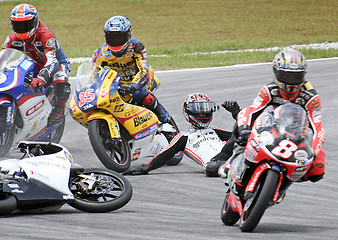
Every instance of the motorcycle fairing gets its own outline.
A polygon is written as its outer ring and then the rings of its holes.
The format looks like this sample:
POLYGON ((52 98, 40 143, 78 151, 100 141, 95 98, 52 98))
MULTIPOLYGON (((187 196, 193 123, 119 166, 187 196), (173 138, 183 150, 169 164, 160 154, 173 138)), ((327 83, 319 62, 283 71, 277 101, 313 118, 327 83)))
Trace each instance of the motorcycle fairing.
POLYGON ((101 118, 106 120, 110 127, 112 137, 118 136, 118 130, 114 121, 106 116, 106 114, 98 114, 92 113, 101 110, 106 110, 121 123, 135 140, 141 139, 151 135, 156 132, 159 124, 157 116, 149 110, 140 106, 133 105, 126 102, 122 99, 118 92, 118 86, 120 79, 120 77, 117 72, 110 70, 103 71, 103 73, 94 84, 80 92, 74 92, 74 95, 70 103, 72 117, 82 125, 87 126, 88 121, 98 118, 101 118))
POLYGON ((296 144, 292 141, 278 138, 278 136, 274 136, 274 140, 273 143, 268 145, 262 141, 258 133, 255 128, 253 128, 247 144, 246 148, 244 152, 244 157, 251 162, 258 163, 266 159, 270 159, 276 162, 282 163, 288 162, 288 169, 287 176, 290 180, 294 181, 300 178, 305 175, 308 170, 311 166, 313 161, 313 157, 311 157, 311 153, 309 148, 301 142, 301 143, 296 144), (288 146, 292 144, 293 149, 287 157, 278 156, 277 154, 283 155, 286 151, 285 152, 284 148, 289 151, 288 146))
POLYGON ((243 211, 243 206, 240 198, 234 194, 233 193, 231 190, 228 197, 228 201, 231 206, 232 210, 239 213, 240 215, 243 211))
MULTIPOLYGON (((258 182, 263 172, 267 170, 268 169, 273 168, 276 166, 279 170, 279 167, 278 166, 273 164, 272 166, 269 164, 265 162, 262 162, 256 167, 247 185, 246 184, 245 192, 252 193, 253 193, 258 182)), ((283 175, 281 171, 280 174, 280 176, 277 188, 274 195, 273 200, 275 202, 277 201, 279 190, 283 179, 283 175)))

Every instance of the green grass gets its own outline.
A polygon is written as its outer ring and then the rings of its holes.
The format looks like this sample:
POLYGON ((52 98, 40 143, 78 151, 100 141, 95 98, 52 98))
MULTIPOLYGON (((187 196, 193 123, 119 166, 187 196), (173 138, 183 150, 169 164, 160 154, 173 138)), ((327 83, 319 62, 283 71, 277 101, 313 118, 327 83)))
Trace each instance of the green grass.
MULTIPOLYGON (((72 58, 79 57, 90 57, 95 49, 104 43, 103 30, 104 24, 108 18, 114 15, 124 15, 130 19, 133 27, 133 37, 140 39, 146 46, 150 56, 163 54, 170 55, 169 57, 151 57, 149 61, 155 70, 201 67, 222 66, 241 63, 264 62, 272 61, 275 52, 259 52, 231 53, 207 55, 183 55, 198 52, 208 52, 232 50, 257 49, 271 47, 285 47, 294 44, 303 44, 329 42, 338 42, 337 30, 338 22, 338 0, 323 0, 286 0, 282 1, 274 0, 169 0, 117 0, 113 1, 103 0, 51 0, 25 1, 34 5, 38 8, 40 18, 55 34, 67 56, 72 58)), ((6 36, 11 32, 9 14, 12 8, 22 1, 13 1, 11 2, 0 2, 0 38, 4 41, 6 36)), ((338 49, 308 50, 302 50, 307 59, 338 56, 338 49)), ((74 64, 72 76, 74 74, 77 64, 74 64)))

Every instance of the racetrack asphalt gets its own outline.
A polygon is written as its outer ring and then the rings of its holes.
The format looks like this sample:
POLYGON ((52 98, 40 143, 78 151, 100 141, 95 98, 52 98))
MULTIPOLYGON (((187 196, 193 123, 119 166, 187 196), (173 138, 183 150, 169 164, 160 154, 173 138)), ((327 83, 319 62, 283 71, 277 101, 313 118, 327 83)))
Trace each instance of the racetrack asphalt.
MULTIPOLYGON (((71 240, 80 239, 154 239, 158 240, 171 239, 203 240, 208 239, 253 239, 309 239, 338 239, 337 174, 338 165, 337 157, 338 133, 337 125, 338 113, 337 109, 338 101, 337 91, 338 59, 308 61, 307 79, 312 83, 321 97, 323 122, 327 137, 324 147, 326 152, 327 166, 325 178, 317 183, 297 183, 290 187, 282 203, 267 209, 259 224, 253 233, 242 233, 237 225, 230 227, 221 223, 220 214, 225 192, 224 180, 220 178, 209 178, 205 176, 200 166, 185 157, 179 165, 163 167, 143 176, 127 176, 133 186, 133 197, 127 205, 114 212, 99 214, 81 212, 66 205, 55 213, 41 214, 15 214, 8 217, 1 217, 1 239, 19 240, 26 239, 67 239, 71 240)), ((174 117, 181 130, 189 126, 182 115, 182 104, 188 94, 194 92, 203 92, 219 104, 226 100, 237 100, 242 107, 249 105, 263 85, 273 80, 271 63, 214 68, 155 72, 161 81, 161 86, 155 93, 160 101, 174 117)), ((78 124, 68 114, 64 135, 60 143, 70 150, 75 162, 87 167, 104 167, 97 158, 90 145, 86 129, 78 124)), ((221 108, 214 116, 213 125, 231 130, 234 122, 230 114, 221 108)), ((133 165, 139 164, 143 161, 136 161, 133 165)))

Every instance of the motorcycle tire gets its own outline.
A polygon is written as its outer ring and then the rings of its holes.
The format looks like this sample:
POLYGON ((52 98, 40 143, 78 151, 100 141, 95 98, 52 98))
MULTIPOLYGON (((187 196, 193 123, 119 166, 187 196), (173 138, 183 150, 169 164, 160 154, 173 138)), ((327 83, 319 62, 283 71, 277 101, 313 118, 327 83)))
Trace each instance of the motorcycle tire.
MULTIPOLYGON (((175 128, 176 132, 175 134, 169 133, 167 133, 163 132, 163 133, 167 139, 169 143, 170 143, 173 138, 179 133, 179 129, 176 123, 172 117, 171 117, 169 121, 169 125, 170 124, 175 128)), ((184 156, 182 151, 180 152, 179 152, 173 157, 168 160, 166 164, 169 166, 173 166, 178 165, 181 161, 183 157, 184 156)))
POLYGON ((221 215, 221 219, 224 224, 230 226, 234 226, 232 225, 236 224, 240 217, 239 213, 232 210, 231 205, 230 206, 228 199, 229 193, 227 193, 222 207, 221 215))
POLYGON ((241 231, 246 232, 252 232, 258 224, 269 204, 273 197, 277 187, 279 179, 279 173, 273 170, 268 170, 264 181, 262 178, 260 183, 261 183, 259 188, 254 191, 258 191, 253 195, 251 199, 250 198, 246 200, 246 204, 249 200, 251 203, 247 209, 244 204, 243 210, 239 224, 241 231))
POLYGON ((94 169, 86 169, 71 177, 69 183, 69 187, 74 196, 75 200, 73 202, 69 202, 69 205, 79 210, 87 212, 96 213, 102 213, 116 210, 126 205, 130 200, 132 196, 132 186, 128 179, 120 174, 116 172, 110 170, 94 169), (97 181, 92 185, 92 189, 84 187, 90 180, 88 182, 80 175, 88 175, 89 179, 94 177, 97 181))
POLYGON ((65 118, 64 118, 62 123, 49 135, 47 140, 50 142, 57 143, 59 143, 63 135, 65 124, 65 118))
POLYGON ((101 119, 90 120, 87 127, 90 141, 94 151, 101 162, 105 167, 111 170, 121 173, 126 171, 129 169, 131 162, 131 158, 130 149, 124 135, 122 133, 120 139, 112 139, 110 133, 107 122, 101 119))
POLYGON ((8 194, 3 193, 0 197, 0 215, 7 215, 11 213, 15 210, 17 209, 17 200, 15 196, 8 194))

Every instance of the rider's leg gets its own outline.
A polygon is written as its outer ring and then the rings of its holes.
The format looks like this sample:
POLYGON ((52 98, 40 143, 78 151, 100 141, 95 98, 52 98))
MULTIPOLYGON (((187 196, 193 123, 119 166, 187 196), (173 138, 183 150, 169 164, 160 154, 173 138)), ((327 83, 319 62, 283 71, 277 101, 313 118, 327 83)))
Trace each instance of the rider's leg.
POLYGON ((310 180, 312 182, 316 182, 322 179, 325 173, 325 153, 323 148, 322 147, 320 151, 315 158, 312 166, 310 169, 302 179, 304 181, 310 180))
POLYGON ((65 112, 65 106, 67 102, 71 92, 70 85, 68 82, 69 67, 65 65, 60 65, 59 68, 58 72, 54 75, 53 80, 54 78, 53 83, 55 98, 56 98, 53 105, 53 109, 48 118, 48 123, 49 125, 54 123, 58 121, 60 118, 64 116, 65 112))
POLYGON ((148 93, 143 100, 142 103, 145 107, 154 112, 157 116, 160 122, 165 123, 167 123, 169 120, 170 116, 167 110, 160 104, 158 100, 152 93, 148 93))

